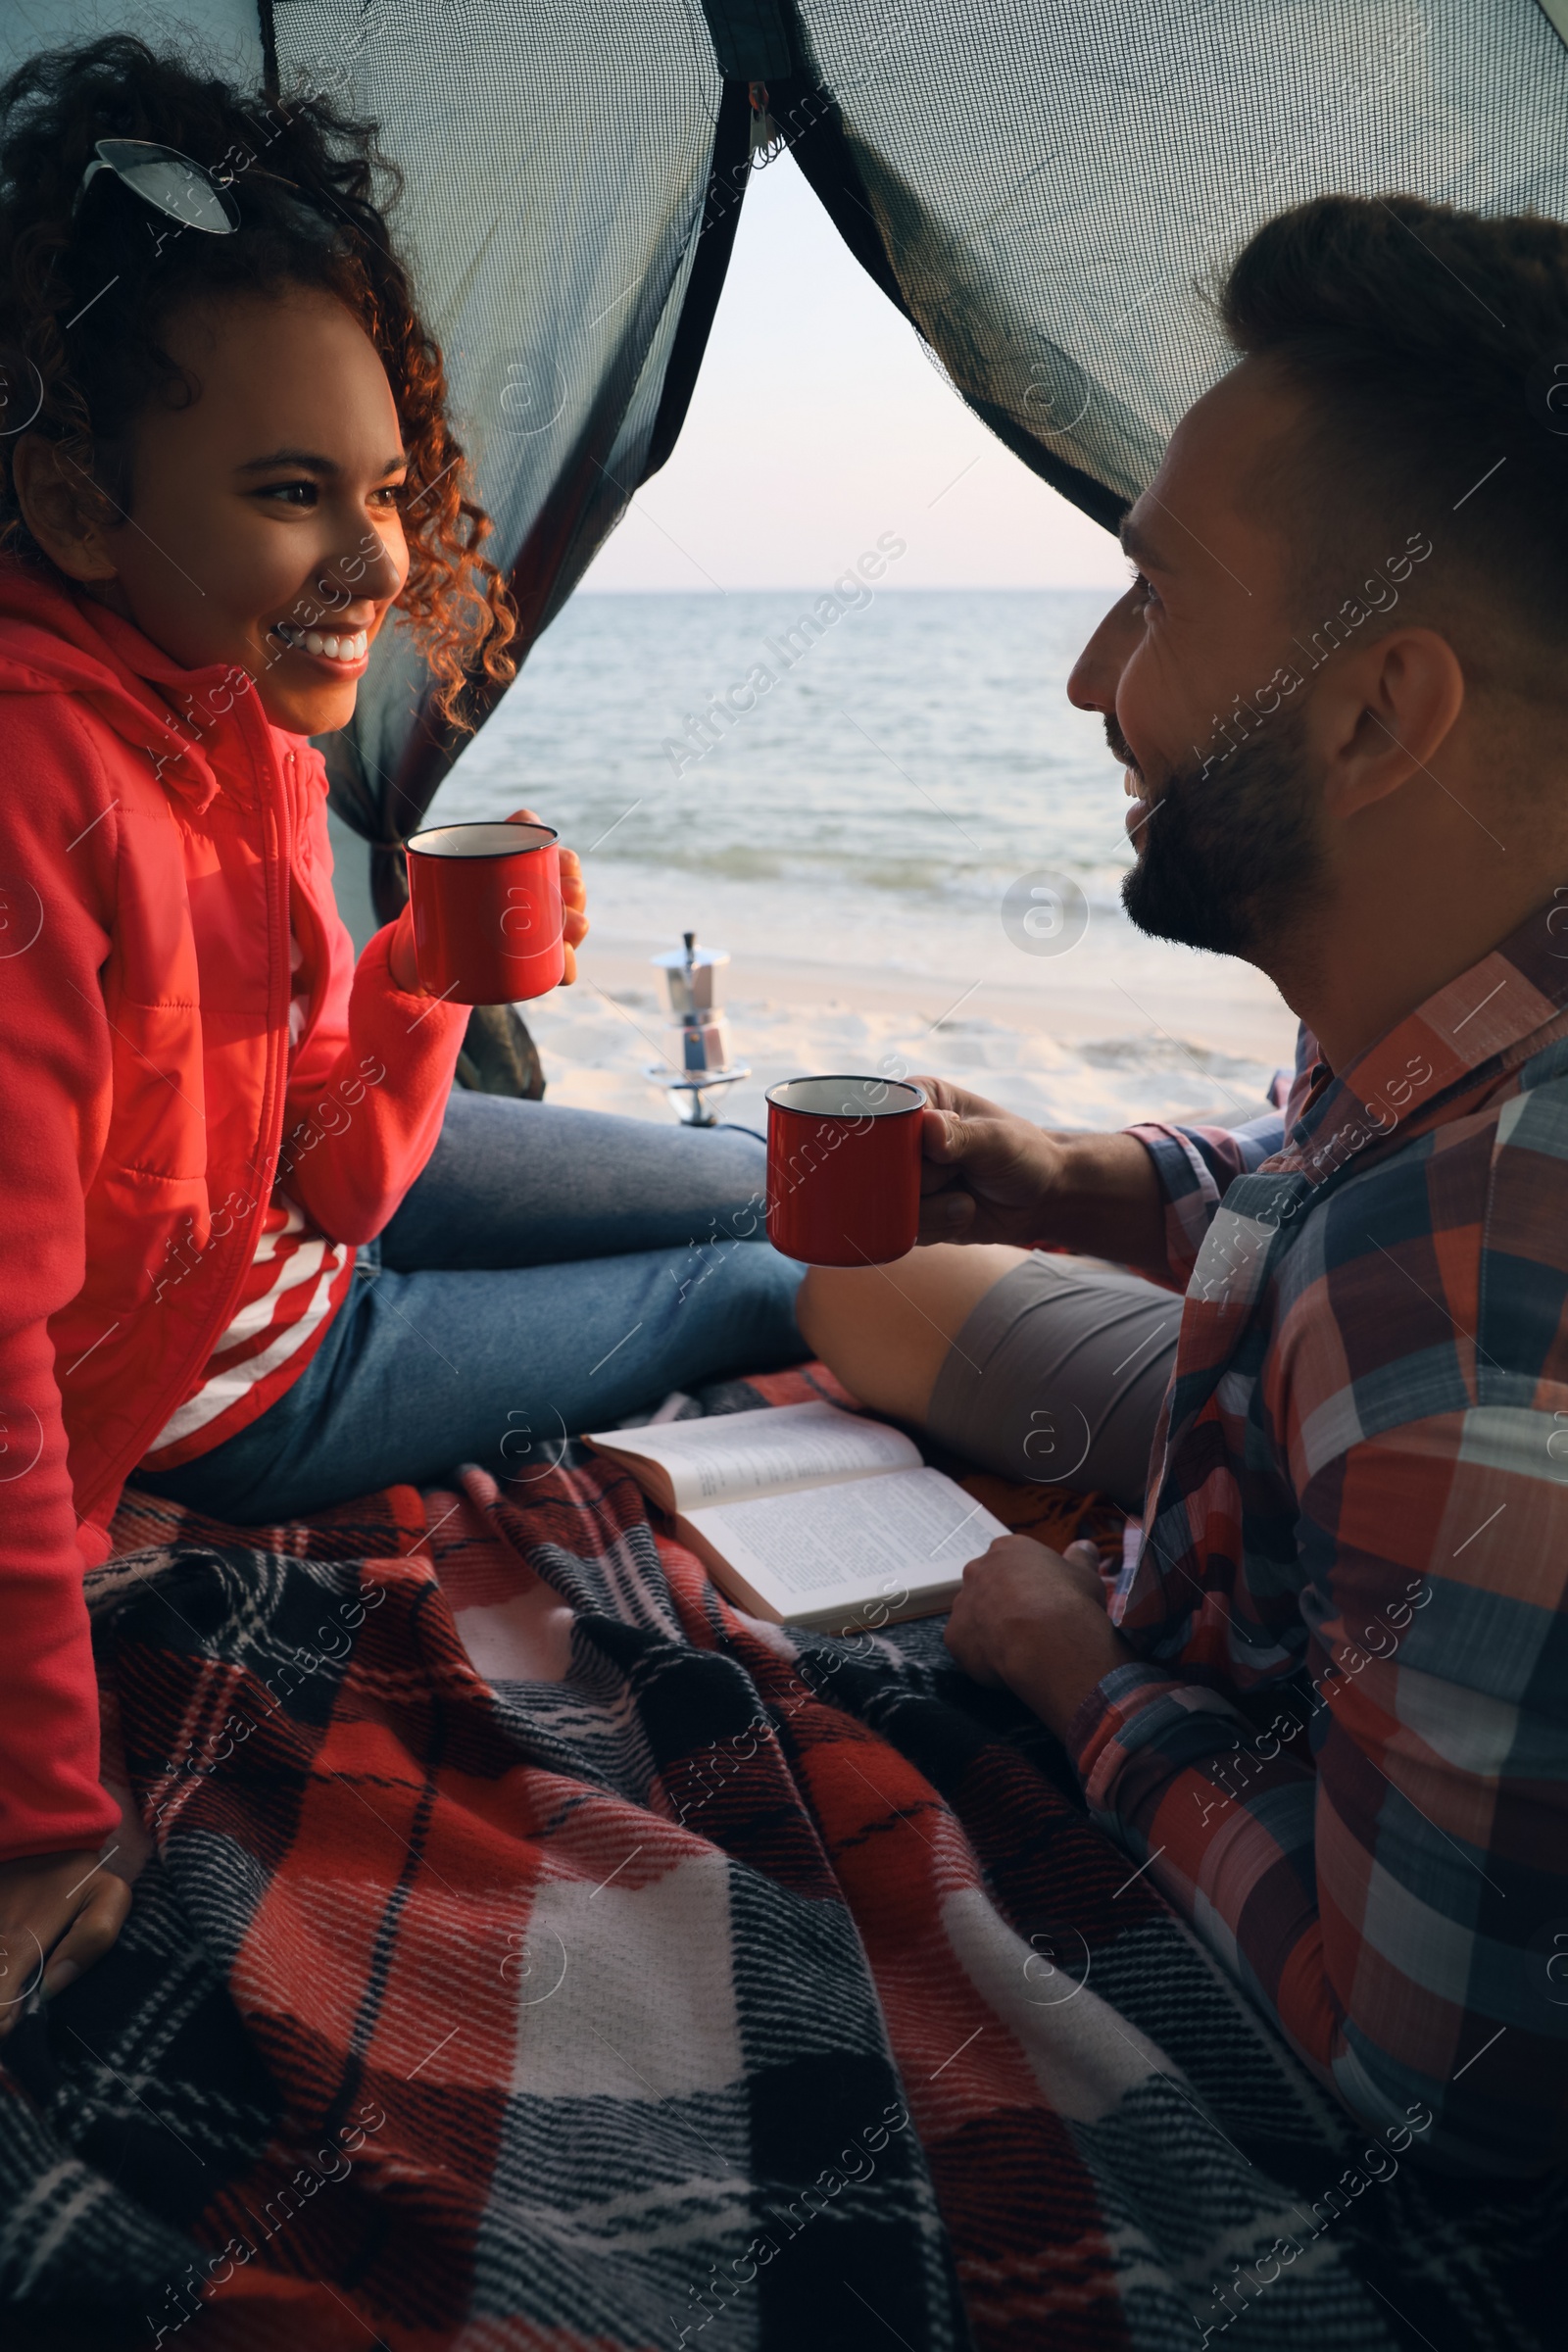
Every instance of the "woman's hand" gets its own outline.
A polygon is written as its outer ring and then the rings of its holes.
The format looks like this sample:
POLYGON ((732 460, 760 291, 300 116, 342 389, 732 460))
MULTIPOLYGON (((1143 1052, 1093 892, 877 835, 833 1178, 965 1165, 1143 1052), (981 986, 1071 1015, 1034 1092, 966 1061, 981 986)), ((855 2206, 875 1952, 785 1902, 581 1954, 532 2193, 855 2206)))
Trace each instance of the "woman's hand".
POLYGON ((1106 1673, 1136 1656, 1108 1620, 1097 1548, 1087 1542, 1073 1543, 1062 1555, 1021 1535, 996 1538, 987 1552, 967 1565, 946 1628, 946 1642, 957 1663, 978 1683, 1008 1688, 1061 1739, 1076 1710, 1106 1673))
MULTIPOLYGON (((590 927, 586 912, 586 889, 577 853, 564 847, 559 852, 564 916, 564 984, 571 984, 576 978, 575 949, 582 941, 590 927)), ((418 978, 414 939, 412 906, 406 905, 397 920, 388 949, 389 965, 395 985, 406 994, 427 995, 418 978)), ((523 808, 512 812, 506 822, 544 823, 533 811, 523 808)))
POLYGON ((74 1850, 0 1863, 0 2038, 18 2023, 35 1989, 50 1999, 105 1954, 116 1940, 131 1904, 130 1886, 101 1866, 95 1851, 74 1850))
MULTIPOLYGON (((575 949, 583 941, 590 927, 586 912, 586 889, 577 853, 563 846, 559 852, 564 917, 564 984, 571 984, 576 978, 575 949)), ((520 808, 512 812, 506 822, 547 823, 531 809, 520 808)))
POLYGON ((421 996, 432 993, 424 989, 418 977, 415 947, 412 904, 406 903, 394 925, 388 947, 388 964, 394 984, 405 994, 421 996))

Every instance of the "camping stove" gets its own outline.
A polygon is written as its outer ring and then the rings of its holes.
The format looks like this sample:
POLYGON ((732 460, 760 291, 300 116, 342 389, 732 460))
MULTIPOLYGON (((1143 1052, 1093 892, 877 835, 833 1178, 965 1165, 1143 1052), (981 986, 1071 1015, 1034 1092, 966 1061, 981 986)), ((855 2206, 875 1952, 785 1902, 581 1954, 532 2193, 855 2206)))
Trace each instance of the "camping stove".
POLYGON ((707 1099, 750 1075, 749 1065, 731 1064, 727 1022, 718 1002, 720 970, 731 960, 726 951, 698 948, 695 932, 686 932, 682 949, 668 951, 651 959, 665 975, 671 1009, 669 1047, 666 1061, 648 1066, 646 1075, 666 1085, 683 1122, 695 1126, 714 1126, 716 1115, 707 1099))

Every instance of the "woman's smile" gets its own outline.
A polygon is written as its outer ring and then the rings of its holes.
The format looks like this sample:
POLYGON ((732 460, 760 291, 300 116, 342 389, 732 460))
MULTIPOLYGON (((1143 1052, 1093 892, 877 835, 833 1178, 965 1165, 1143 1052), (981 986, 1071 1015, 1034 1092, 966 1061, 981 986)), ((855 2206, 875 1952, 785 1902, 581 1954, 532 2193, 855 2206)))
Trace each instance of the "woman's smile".
POLYGON ((297 655, 340 677, 361 675, 368 665, 370 631, 366 627, 338 631, 308 629, 291 620, 283 619, 270 624, 267 634, 289 654, 297 655))

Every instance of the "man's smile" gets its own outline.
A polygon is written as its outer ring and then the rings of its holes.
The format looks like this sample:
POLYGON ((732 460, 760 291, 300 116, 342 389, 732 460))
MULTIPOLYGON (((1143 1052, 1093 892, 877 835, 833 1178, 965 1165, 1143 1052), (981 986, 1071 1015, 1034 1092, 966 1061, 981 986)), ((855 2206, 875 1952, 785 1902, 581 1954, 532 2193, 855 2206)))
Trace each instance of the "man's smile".
POLYGON ((1123 777, 1124 792, 1130 804, 1124 814, 1125 831, 1134 840, 1155 807, 1155 797, 1149 789, 1139 770, 1130 763, 1124 766, 1123 777))

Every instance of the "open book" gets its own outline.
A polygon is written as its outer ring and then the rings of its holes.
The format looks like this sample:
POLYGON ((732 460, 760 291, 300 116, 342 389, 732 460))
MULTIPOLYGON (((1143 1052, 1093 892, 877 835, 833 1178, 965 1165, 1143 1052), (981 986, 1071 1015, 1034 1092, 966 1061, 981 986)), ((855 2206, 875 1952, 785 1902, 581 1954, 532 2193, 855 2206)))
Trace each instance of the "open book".
POLYGON ((629 1471, 652 1499, 674 1517, 677 1531, 731 1598, 759 1618, 824 1631, 850 1630, 938 1612, 953 1600, 964 1566, 1006 1529, 945 1475, 926 1467, 911 1440, 889 1427, 814 1402, 589 1434, 586 1443, 629 1471))

